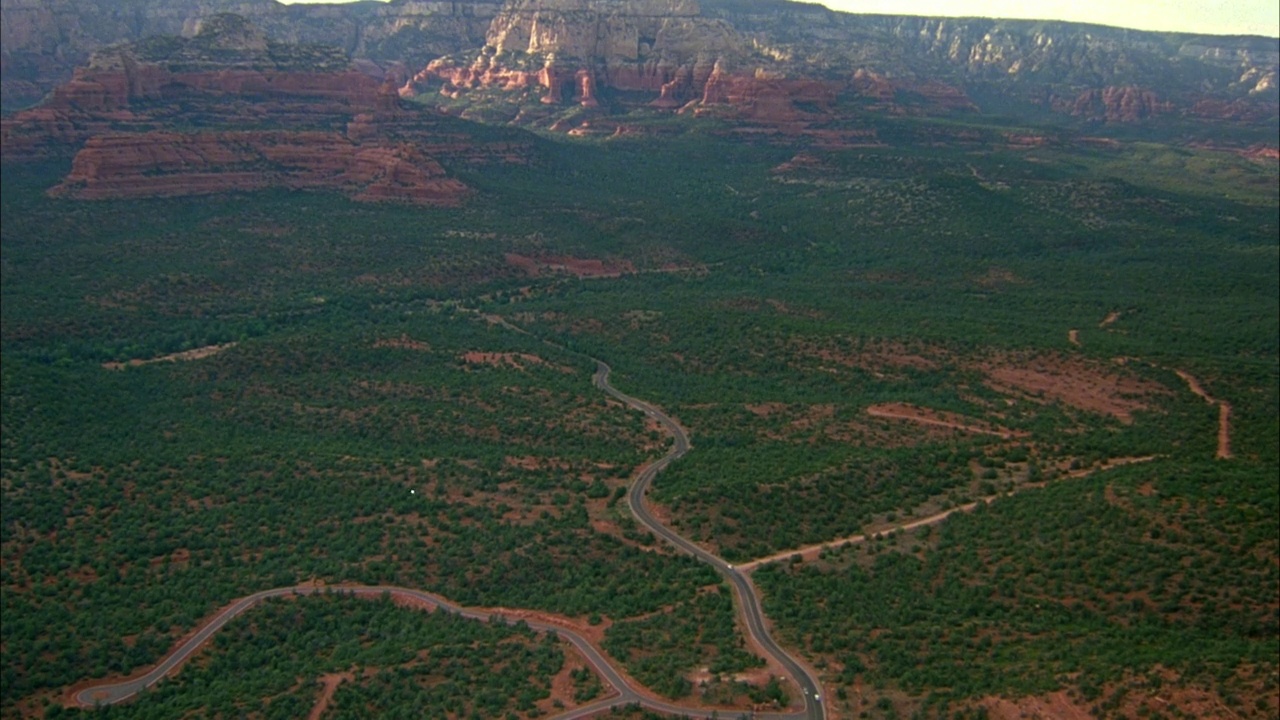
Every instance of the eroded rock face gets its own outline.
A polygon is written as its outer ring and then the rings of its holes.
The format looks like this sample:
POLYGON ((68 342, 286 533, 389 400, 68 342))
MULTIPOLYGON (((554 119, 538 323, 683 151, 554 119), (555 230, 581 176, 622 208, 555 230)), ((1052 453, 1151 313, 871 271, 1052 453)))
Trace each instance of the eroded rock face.
POLYGON ((434 60, 405 87, 405 94, 441 91, 455 100, 478 88, 537 93, 545 105, 584 102, 616 112, 640 105, 673 110, 721 107, 733 110, 716 114, 758 123, 821 123, 839 98, 855 98, 865 107, 900 115, 981 111, 973 96, 1003 96, 1018 102, 1102 122, 1142 122, 1172 113, 1206 118, 1220 108, 1230 117, 1244 122, 1275 115, 1280 46, 1264 38, 1199 38, 1062 23, 851 15, 813 5, 695 0, 510 0, 491 21, 483 48, 434 60), (575 92, 585 77, 594 93, 575 92), (1188 68, 1184 77, 1170 68, 1188 68))
POLYGON ((1136 122, 1171 112, 1173 107, 1169 102, 1160 100, 1153 91, 1131 86, 1119 87, 1111 87, 1088 90, 1076 97, 1070 106, 1070 114, 1092 120, 1102 120, 1112 122, 1136 122))
POLYGON ((514 0, 494 18, 486 35, 487 45, 469 61, 452 57, 434 61, 401 91, 406 95, 416 94, 435 81, 441 83, 441 92, 453 98, 478 88, 539 92, 542 103, 554 105, 575 103, 590 107, 599 107, 599 89, 648 95, 643 102, 653 107, 674 110, 693 105, 721 105, 733 107, 738 118, 757 122, 787 123, 816 118, 827 111, 845 84, 766 72, 745 61, 752 54, 752 43, 723 19, 705 17, 694 0, 514 0))
MULTIPOLYGON (((732 119, 748 125, 782 125, 811 134, 830 131, 848 107, 900 115, 980 112, 987 102, 1003 113, 1038 115, 1046 109, 1102 123, 1158 122, 1164 117, 1273 126, 1280 115, 1280 42, 1260 37, 1196 37, 1054 22, 854 15, 782 0, 398 0, 392 3, 284 7, 271 0, 131 0, 129 18, 110 0, 2 0, 4 97, 30 94, 71 59, 115 40, 168 32, 194 40, 221 24, 214 36, 242 55, 250 65, 216 70, 298 72, 318 62, 339 64, 352 72, 395 81, 402 97, 443 94, 467 117, 595 133, 610 125, 596 121, 646 107, 732 119), (297 49, 297 67, 262 68, 253 64, 276 56, 272 43, 336 43, 341 59, 297 49), (220 14, 232 8, 252 23, 239 25, 220 14), (519 95, 494 101, 499 92, 519 95)), ((62 101, 102 112, 123 112, 122 95, 151 102, 157 87, 163 100, 166 83, 101 52, 88 70, 118 72, 114 78, 81 71, 62 93, 62 101)), ((197 43, 170 53, 168 71, 195 87, 203 60, 197 43)), ((239 89, 207 87, 262 102, 277 88, 247 75, 239 89)), ((51 134, 59 123, 66 133, 67 117, 46 118, 51 134)), ((163 42, 149 48, 172 52, 163 42)))
POLYGON ((6 107, 32 104, 65 80, 95 52, 115 43, 137 41, 150 36, 193 36, 205 20, 220 13, 233 12, 246 18, 270 38, 283 43, 312 43, 333 46, 351 56, 370 60, 383 67, 402 61, 417 69, 433 58, 482 45, 491 20, 503 6, 501 0, 399 0, 394 3, 347 6, 317 5, 282 5, 272 0, 130 0, 128 12, 122 12, 119 0, 0 0, 0 53, 5 67, 0 83, 6 107))
POLYGON ((265 101, 303 100, 317 106, 317 111, 372 107, 377 100, 382 83, 378 79, 354 70, 334 72, 290 72, 228 69, 204 72, 174 73, 161 66, 132 64, 121 70, 80 69, 71 81, 56 89, 45 107, 86 112, 110 112, 125 109, 138 102, 168 100, 190 94, 213 94, 265 101))
POLYGON ((598 105, 597 88, 658 94, 659 107, 677 107, 699 96, 717 61, 744 55, 747 45, 727 21, 702 16, 694 0, 512 0, 494 17, 486 34, 486 45, 479 53, 438 59, 417 76, 406 94, 434 80, 443 81, 443 92, 454 96, 467 89, 496 86, 509 90, 541 89, 544 104, 580 103, 590 107, 598 105))
POLYGON ((211 124, 256 121, 275 116, 281 122, 293 117, 304 122, 323 122, 325 118, 376 109, 383 84, 367 75, 350 70, 332 73, 291 72, 245 69, 176 73, 160 65, 141 63, 123 51, 117 67, 80 68, 72 80, 57 88, 42 105, 0 121, 0 142, 6 163, 70 155, 93 136, 125 125, 147 129, 163 126, 167 120, 193 105, 204 121, 211 124))
POLYGON ((429 110, 402 106, 396 84, 404 72, 377 77, 354 66, 332 49, 282 45, 235 16, 216 16, 193 39, 163 38, 101 51, 39 107, 16 114, 0 123, 4 163, 74 155, 72 171, 51 194, 84 199, 152 197, 255 190, 270 187, 340 190, 359 200, 455 205, 470 194, 462 183, 447 176, 437 157, 474 162, 523 162, 528 158, 528 144, 490 140, 482 142, 456 127, 446 130, 443 116, 429 110), (209 130, 173 132, 174 125, 203 127, 209 130))
POLYGON ((420 204, 451 205, 459 203, 470 192, 462 183, 447 177, 441 165, 412 146, 360 146, 338 133, 273 131, 180 133, 158 131, 146 133, 98 135, 90 139, 75 158, 71 171, 62 183, 49 191, 52 195, 86 199, 164 197, 256 190, 271 187, 343 190, 358 200, 411 202, 420 204))
POLYGON ((753 120, 775 123, 796 122, 829 114, 837 95, 845 89, 842 83, 772 77, 761 71, 746 77, 725 72, 718 66, 705 83, 701 105, 728 105, 738 109, 742 116, 753 120))

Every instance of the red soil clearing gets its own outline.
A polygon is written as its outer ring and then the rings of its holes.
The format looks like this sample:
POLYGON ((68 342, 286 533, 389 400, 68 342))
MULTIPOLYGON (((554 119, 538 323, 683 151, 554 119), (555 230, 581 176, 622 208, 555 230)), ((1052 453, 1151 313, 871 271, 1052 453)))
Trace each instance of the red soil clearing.
POLYGON ((520 269, 533 278, 548 274, 569 274, 580 278, 615 277, 636 272, 633 264, 625 259, 620 261, 578 258, 570 256, 551 256, 535 258, 507 252, 504 256, 507 263, 520 269))
POLYGON ((546 365, 567 373, 572 373, 574 369, 564 366, 551 364, 539 356, 526 353, 496 353, 472 351, 462 354, 461 359, 468 364, 475 364, 488 365, 500 367, 504 366, 523 371, 529 366, 538 365, 546 365))
POLYGON ((987 375, 991 387, 999 392, 1029 395, 1030 399, 1041 398, 1053 400, 1084 411, 1113 416, 1125 424, 1133 422, 1133 412, 1147 408, 1147 404, 1138 398, 1169 391, 1155 382, 1112 372, 1081 359, 1049 356, 1038 356, 1026 358, 1002 358, 978 368, 987 375))
POLYGON ((985 698, 981 703, 993 720, 1024 720, 1029 719, 1078 720, 1093 720, 1094 716, 1087 707, 1078 704, 1069 697, 1064 690, 1037 697, 1026 697, 1013 700, 1002 698, 985 698))
POLYGON ((923 408, 903 403, 890 403, 871 406, 866 409, 867 414, 875 417, 905 420, 922 424, 950 428, 975 433, 991 435, 1007 439, 1026 434, 1014 432, 1003 428, 993 428, 967 417, 951 413, 923 408))

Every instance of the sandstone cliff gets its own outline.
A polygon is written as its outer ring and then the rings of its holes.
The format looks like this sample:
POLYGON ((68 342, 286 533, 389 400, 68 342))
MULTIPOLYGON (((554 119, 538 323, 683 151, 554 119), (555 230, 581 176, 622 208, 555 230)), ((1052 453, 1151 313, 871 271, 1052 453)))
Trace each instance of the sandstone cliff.
POLYGON ((375 108, 383 81, 356 70, 338 52, 291 46, 268 40, 263 33, 236 16, 215 16, 191 39, 160 37, 133 44, 114 45, 98 52, 65 83, 56 88, 40 106, 0 121, 0 137, 6 162, 73 153, 91 137, 111 129, 148 131, 176 120, 212 126, 250 122, 289 123, 307 127, 341 122, 348 115, 375 108))
POLYGON ((0 121, 0 143, 5 163, 75 155, 71 172, 53 194, 85 199, 181 195, 280 187, 340 190, 357 199, 436 204, 456 204, 470 193, 462 183, 447 177, 437 158, 471 162, 525 162, 529 143, 491 138, 481 142, 457 123, 429 110, 402 106, 393 81, 363 72, 337 49, 277 42, 239 16, 219 15, 202 20, 192 38, 161 37, 102 49, 40 105, 0 121))
POLYGON ((272 0, 0 0, 0 54, 3 64, 0 93, 7 108, 35 103, 103 47, 122 42, 132 42, 155 36, 194 36, 201 21, 224 12, 243 16, 277 42, 293 44, 316 44, 334 46, 348 56, 373 60, 381 69, 399 61, 418 68, 435 57, 483 44, 489 23, 503 5, 499 0, 399 0, 389 3, 358 3, 350 5, 282 5, 272 0))
POLYGON ((159 197, 257 190, 269 187, 342 190, 358 200, 411 202, 420 204, 455 205, 469 194, 465 185, 446 176, 440 165, 413 146, 360 146, 338 133, 276 131, 272 132, 236 132, 104 134, 91 138, 76 156, 71 172, 50 194, 85 199, 159 197))
MULTIPOLYGON (((599 106, 603 101, 614 114, 638 105, 691 110, 719 107, 715 114, 750 122, 819 124, 848 111, 843 102, 899 114, 981 110, 978 96, 1032 115, 1045 109, 1095 122, 1139 122, 1170 115, 1252 122, 1274 120, 1280 96, 1276 83, 1280 46, 1265 38, 1214 38, 1142 32, 1066 23, 850 15, 799 3, 674 0, 511 0, 492 18, 483 47, 433 60, 401 90, 406 96, 437 91, 457 101, 478 88, 538 93, 543 104, 599 106)), ((546 123, 564 124, 551 113, 542 113, 546 123)))
MULTIPOLYGON (((93 50, 120 39, 135 39, 160 33, 190 37, 211 17, 230 8, 263 29, 266 43, 329 43, 359 61, 352 67, 378 78, 393 77, 405 96, 443 94, 457 109, 493 121, 485 105, 499 91, 543 105, 497 116, 498 120, 584 131, 591 121, 644 106, 714 115, 749 123, 810 127, 868 110, 898 114, 977 112, 996 107, 1002 114, 1033 119, 1048 112, 1090 123, 1158 122, 1166 118, 1276 129, 1280 110, 1280 44, 1275 39, 1144 32, 1071 23, 856 15, 784 0, 397 0, 386 3, 281 6, 272 0, 127 0, 0 0, 3 28, 4 95, 6 104, 48 89, 93 50), (593 111, 574 120, 560 109, 576 106, 593 111)), ((186 73, 200 69, 173 56, 170 65, 186 73)), ((168 41, 149 41, 159 53, 168 41)))

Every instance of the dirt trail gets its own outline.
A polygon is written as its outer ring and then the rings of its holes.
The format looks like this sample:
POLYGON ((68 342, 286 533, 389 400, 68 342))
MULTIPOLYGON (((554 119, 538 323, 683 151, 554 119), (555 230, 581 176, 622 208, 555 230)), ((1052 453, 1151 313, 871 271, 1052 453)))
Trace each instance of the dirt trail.
POLYGON ((990 435, 1006 439, 1010 439, 1020 434, 1012 431, 985 427, 960 422, 949 413, 918 408, 904 404, 894 403, 870 406, 866 410, 867 414, 874 417, 905 420, 922 424, 950 428, 974 433, 990 435))
MULTIPOLYGON (((736 566, 741 572, 748 573, 763 565, 789 559, 797 555, 806 561, 816 560, 823 550, 842 548, 866 542, 877 535, 884 535, 899 530, 904 531, 940 523, 957 512, 969 512, 981 505, 988 504, 1001 497, 1008 497, 1022 490, 1045 487, 1048 482, 1037 482, 1024 485, 1013 491, 992 495, 921 518, 891 525, 864 533, 784 551, 743 563, 736 566)), ((1156 456, 1111 458, 1098 466, 1077 471, 1066 476, 1071 479, 1081 478, 1099 471, 1126 465, 1152 461, 1156 456)))
POLYGON ((322 692, 308 715, 308 720, 320 720, 327 709, 338 686, 344 681, 354 681, 354 675, 350 672, 342 673, 328 673, 320 676, 319 681, 323 686, 322 692))
POLYGON ((223 344, 207 346, 148 359, 132 359, 126 362, 110 362, 102 363, 102 367, 111 370, 121 370, 127 367, 134 367, 164 362, 173 362, 197 360, 212 356, 236 346, 236 341, 223 344))
POLYGON ((1183 370, 1173 370, 1187 384, 1191 392, 1205 400, 1209 405, 1217 405, 1219 410, 1219 422, 1216 458, 1227 459, 1233 457, 1230 444, 1230 426, 1231 406, 1228 402, 1216 399, 1207 392, 1196 378, 1183 370))
POLYGON ((737 565, 738 569, 743 572, 750 572, 761 566, 798 556, 807 561, 812 561, 818 558, 822 551, 830 549, 837 549, 863 543, 878 534, 885 534, 898 530, 909 530, 942 522, 954 513, 971 511, 980 505, 988 503, 1001 496, 997 495, 987 497, 931 515, 904 523, 893 525, 878 531, 851 536, 781 552, 737 565))

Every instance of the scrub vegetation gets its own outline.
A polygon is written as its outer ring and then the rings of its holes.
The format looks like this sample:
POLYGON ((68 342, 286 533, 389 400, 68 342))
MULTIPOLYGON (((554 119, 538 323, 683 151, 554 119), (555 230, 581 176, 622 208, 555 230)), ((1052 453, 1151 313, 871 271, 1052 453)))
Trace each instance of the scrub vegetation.
MULTIPOLYGON (((1065 692, 1099 713, 1134 713, 1133 694, 1157 681, 1210 693, 1242 717, 1276 717, 1276 481, 1280 468, 1280 268, 1276 165, 1218 152, 1133 144, 1008 149, 990 133, 967 145, 921 148, 924 120, 885 121, 886 148, 819 148, 722 137, 716 124, 658 140, 538 140, 535 163, 449 171, 479 191, 462 209, 362 205, 324 194, 273 192, 183 200, 72 202, 44 196, 66 167, 5 167, 0 205, 0 451, 3 716, 40 716, 71 684, 149 666, 213 610, 254 591, 309 581, 412 585, 462 604, 545 610, 602 631, 606 650, 658 694, 711 698, 761 664, 736 632, 730 592, 707 566, 669 552, 635 525, 620 498, 636 468, 666 450, 665 434, 591 387, 592 355, 612 365, 614 385, 665 409, 689 429, 694 450, 658 477, 650 498, 677 529, 738 563, 880 528, 1005 492, 1015 495, 933 527, 754 571, 768 611, 786 644, 810 658, 855 713, 986 713, 992 698, 1065 692), (1229 408, 1229 457, 1219 459, 1222 409, 1192 392, 1184 374, 1229 408)), ((235 621, 194 664, 115 716, 298 714, 317 698, 316 675, 361 670, 337 685, 328 712, 336 717, 434 706, 461 715, 535 717, 564 659, 555 642, 519 630, 409 612, 387 604, 318 598, 267 604, 235 621), (520 663, 495 663, 487 652, 518 645, 520 663), (413 656, 413 644, 476 650, 413 656), (395 626, 406 642, 390 645, 370 628, 395 626)), ((767 676, 735 692, 767 702, 767 676)))

